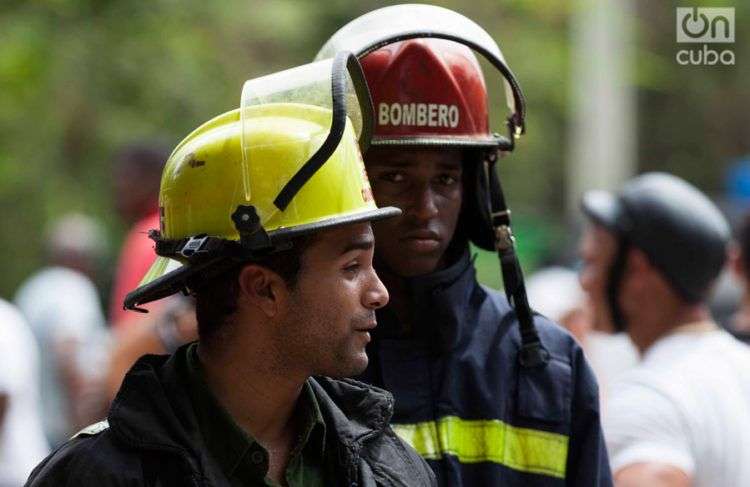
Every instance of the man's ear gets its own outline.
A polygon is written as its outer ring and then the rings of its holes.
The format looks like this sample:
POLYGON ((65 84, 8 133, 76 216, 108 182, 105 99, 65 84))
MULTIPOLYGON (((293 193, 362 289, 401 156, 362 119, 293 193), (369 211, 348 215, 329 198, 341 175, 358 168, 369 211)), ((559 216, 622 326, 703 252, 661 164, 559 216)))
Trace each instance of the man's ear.
POLYGON ((653 269, 653 267, 645 253, 641 250, 637 248, 631 248, 628 252, 627 265, 626 267, 628 272, 632 272, 640 275, 653 269))
POLYGON ((631 284, 635 284, 639 287, 646 284, 648 282, 652 272, 658 272, 651 264, 646 254, 641 250, 637 248, 631 248, 628 252, 626 267, 625 271, 627 275, 636 278, 631 280, 631 284))
POLYGON ((246 266, 239 272, 238 281, 240 292, 240 299, 253 306, 261 310, 267 317, 271 318, 277 315, 283 307, 288 295, 288 290, 285 282, 278 274, 265 267, 259 265, 251 264, 246 266))

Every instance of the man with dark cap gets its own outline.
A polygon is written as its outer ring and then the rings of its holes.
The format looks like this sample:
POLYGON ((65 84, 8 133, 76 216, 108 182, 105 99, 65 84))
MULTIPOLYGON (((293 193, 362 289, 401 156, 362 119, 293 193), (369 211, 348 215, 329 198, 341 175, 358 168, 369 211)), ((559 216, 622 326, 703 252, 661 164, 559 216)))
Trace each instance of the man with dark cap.
POLYGON ((708 311, 707 298, 724 265, 730 234, 729 226, 715 205, 695 187, 672 175, 651 172, 631 180, 617 195, 595 190, 584 195, 582 209, 591 222, 583 238, 581 249, 584 264, 580 281, 593 302, 595 320, 611 322, 616 330, 626 331, 641 354, 641 362, 611 386, 604 426, 616 486, 728 486, 750 485, 750 465, 745 461, 750 453, 750 374, 750 350, 716 325, 708 311))

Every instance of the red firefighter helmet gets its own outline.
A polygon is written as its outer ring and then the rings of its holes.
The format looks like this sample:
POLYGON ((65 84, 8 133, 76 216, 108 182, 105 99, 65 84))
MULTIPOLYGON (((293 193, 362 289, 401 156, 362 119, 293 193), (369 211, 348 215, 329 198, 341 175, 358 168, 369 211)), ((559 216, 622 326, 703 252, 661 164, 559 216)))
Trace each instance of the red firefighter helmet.
MULTIPOLYGON (((515 140, 524 132, 525 102, 520 87, 497 44, 487 32, 471 20, 453 11, 438 6, 409 4, 386 7, 368 13, 353 20, 336 32, 319 51, 316 59, 327 59, 342 50, 350 51, 359 57, 373 101, 375 119, 371 146, 444 146, 483 150, 477 160, 494 160, 497 150, 512 151, 515 140), (498 134, 504 127, 491 128, 488 113, 488 98, 486 84, 475 52, 484 57, 500 74, 510 114, 507 118, 508 136, 498 134)), ((467 192, 461 218, 462 226, 470 240, 480 247, 489 250, 495 249, 495 237, 489 208, 490 180, 497 177, 491 164, 486 174, 482 164, 467 164, 464 169, 467 192)))
POLYGON ((318 52, 316 59, 328 59, 341 50, 350 51, 360 58, 375 103, 376 127, 373 145, 450 145, 496 148, 506 151, 514 150, 514 140, 524 132, 525 102, 519 85, 494 39, 478 24, 458 13, 441 7, 419 4, 408 4, 381 8, 356 18, 337 31, 318 52), (508 137, 493 132, 507 132, 503 126, 493 128, 488 119, 487 90, 475 52, 481 55, 499 72, 510 113, 506 120, 508 137))
POLYGON ((456 42, 434 38, 423 38, 396 42, 385 46, 365 56, 361 61, 371 93, 375 110, 375 120, 372 145, 445 145, 475 147, 494 147, 498 145, 497 137, 491 134, 489 127, 487 90, 479 62, 470 48, 456 42))

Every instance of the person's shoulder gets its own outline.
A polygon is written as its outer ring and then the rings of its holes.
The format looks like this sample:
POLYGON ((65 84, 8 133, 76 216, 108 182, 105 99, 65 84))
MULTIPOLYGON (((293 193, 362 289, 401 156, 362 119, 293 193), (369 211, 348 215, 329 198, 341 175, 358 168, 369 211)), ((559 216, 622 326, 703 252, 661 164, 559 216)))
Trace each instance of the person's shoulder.
POLYGON ((19 309, 12 304, 4 300, 0 300, 0 351, 5 359, 12 357, 24 358, 31 355, 35 356, 38 354, 35 337, 29 324, 19 309))
POLYGON ((91 280, 82 273, 76 270, 70 268, 59 266, 51 266, 42 269, 31 276, 20 286, 17 294, 17 298, 23 295, 37 295, 51 290, 58 290, 62 287, 69 286, 73 286, 87 288, 95 288, 91 280))
POLYGON ((108 486, 131 485, 141 480, 139 458, 136 452, 120 447, 114 439, 107 423, 104 421, 87 427, 54 451, 33 470, 26 484, 27 487, 78 486, 108 486))
POLYGON ((386 390, 348 378, 340 379, 319 376, 308 380, 326 417, 333 421, 331 425, 339 436, 350 438, 369 437, 360 453, 378 484, 389 485, 405 484, 419 486, 435 485, 435 479, 431 469, 421 457, 391 429, 389 423, 393 410, 393 396, 386 390))
POLYGON ((393 485, 428 486, 436 485, 436 479, 433 471, 424 459, 406 442, 395 433, 388 424, 384 430, 379 442, 371 442, 363 452, 372 473, 379 485, 393 485))
POLYGON ((746 375, 736 372, 750 368, 750 348, 732 337, 727 332, 718 330, 702 337, 682 337, 687 345, 670 350, 658 349, 659 355, 653 356, 647 351, 644 360, 638 365, 623 375, 616 383, 625 389, 634 388, 649 388, 671 397, 683 397, 687 394, 700 398, 708 391, 712 390, 719 394, 727 394, 726 388, 733 389, 743 389, 750 381, 746 375))
POLYGON ((61 315, 68 318, 74 315, 86 314, 91 309, 98 310, 100 305, 97 289, 95 284, 84 274, 76 270, 59 266, 54 266, 41 270, 27 280, 19 289, 15 297, 15 303, 34 327, 39 327, 43 322, 50 326, 54 325, 73 326, 66 322, 73 320, 63 319, 57 321, 49 317, 61 315))
POLYGON ((5 323, 11 323, 14 327, 19 326, 23 326, 25 321, 19 309, 11 303, 0 298, 0 322, 5 323))
MULTIPOLYGON (((550 353, 566 361, 570 361, 573 356, 580 352, 581 348, 574 338, 565 328, 539 313, 533 312, 533 317, 534 323, 541 340, 550 353)), ((501 318, 509 317, 509 320, 514 328, 514 332, 518 330, 518 325, 514 310, 509 303, 504 293, 483 285, 480 285, 489 298, 488 300, 501 318)))

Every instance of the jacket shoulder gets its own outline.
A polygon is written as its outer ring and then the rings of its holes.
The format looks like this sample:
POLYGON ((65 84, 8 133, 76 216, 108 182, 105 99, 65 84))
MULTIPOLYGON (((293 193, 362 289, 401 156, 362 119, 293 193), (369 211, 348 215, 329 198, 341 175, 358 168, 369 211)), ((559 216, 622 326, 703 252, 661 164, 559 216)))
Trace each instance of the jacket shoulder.
POLYGON ((409 486, 425 486, 436 485, 433 472, 424 460, 407 444, 396 435, 389 424, 393 409, 393 398, 390 393, 382 389, 351 379, 333 379, 326 377, 317 377, 310 379, 325 415, 333 422, 331 425, 342 443, 349 444, 357 443, 362 446, 359 450, 361 477, 375 479, 378 485, 409 486))
POLYGON ((68 486, 110 486, 131 485, 142 482, 140 458, 137 452, 121 447, 114 441, 112 433, 108 428, 102 428, 98 423, 86 429, 58 448, 40 463, 32 472, 26 484, 27 487, 68 486))
POLYGON ((395 434, 391 427, 387 426, 383 432, 379 442, 366 450, 365 455, 367 463, 378 484, 400 486, 430 486, 437 485, 435 475, 427 463, 414 449, 395 434))
MULTIPOLYGON (((598 418, 598 384, 586 360, 581 347, 565 328, 540 314, 534 313, 533 317, 536 328, 542 343, 549 353, 551 359, 545 367, 515 367, 516 380, 518 384, 516 402, 516 415, 523 418, 557 423, 559 425, 572 425, 574 413, 582 408, 590 409, 598 418)), ((485 289, 492 304, 484 304, 493 307, 499 315, 495 320, 505 324, 506 332, 500 346, 504 352, 515 359, 522 343, 516 315, 504 295, 496 291, 485 289)))
MULTIPOLYGON (((541 340, 552 355, 561 360, 571 362, 581 350, 580 346, 569 332, 565 328, 539 313, 533 312, 533 319, 541 340)), ((506 317, 514 341, 520 345, 520 333, 518 329, 518 322, 514 312, 505 295, 498 291, 482 285, 482 288, 488 296, 488 300, 503 322, 506 317)))

